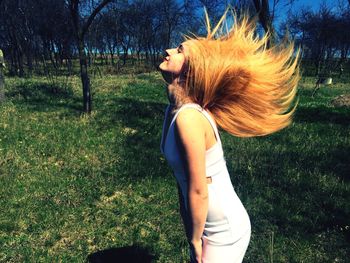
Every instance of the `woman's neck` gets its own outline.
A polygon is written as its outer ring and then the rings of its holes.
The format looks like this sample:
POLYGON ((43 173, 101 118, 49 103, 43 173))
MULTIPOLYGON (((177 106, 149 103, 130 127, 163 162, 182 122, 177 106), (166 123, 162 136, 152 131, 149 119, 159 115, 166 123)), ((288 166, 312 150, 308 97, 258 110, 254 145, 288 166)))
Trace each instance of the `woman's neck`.
POLYGON ((184 87, 177 83, 172 83, 167 86, 167 93, 169 102, 174 105, 175 110, 176 109, 180 108, 183 104, 194 102, 185 94, 185 90, 184 87))

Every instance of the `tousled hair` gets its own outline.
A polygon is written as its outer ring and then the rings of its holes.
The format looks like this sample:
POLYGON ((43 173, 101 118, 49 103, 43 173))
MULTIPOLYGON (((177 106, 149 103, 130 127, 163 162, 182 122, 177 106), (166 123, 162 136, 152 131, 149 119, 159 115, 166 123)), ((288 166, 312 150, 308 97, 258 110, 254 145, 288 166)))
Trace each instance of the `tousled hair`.
POLYGON ((241 137, 261 136, 273 133, 289 125, 296 105, 295 98, 299 76, 299 49, 295 53, 293 43, 286 41, 278 45, 268 46, 268 33, 259 39, 255 32, 255 24, 245 16, 239 19, 233 13, 234 25, 224 33, 218 36, 218 31, 224 31, 227 21, 226 12, 215 28, 211 29, 207 13, 207 37, 185 36, 186 40, 183 44, 188 51, 188 61, 187 78, 184 91, 189 98, 211 112, 215 120, 220 127, 233 135, 241 137))

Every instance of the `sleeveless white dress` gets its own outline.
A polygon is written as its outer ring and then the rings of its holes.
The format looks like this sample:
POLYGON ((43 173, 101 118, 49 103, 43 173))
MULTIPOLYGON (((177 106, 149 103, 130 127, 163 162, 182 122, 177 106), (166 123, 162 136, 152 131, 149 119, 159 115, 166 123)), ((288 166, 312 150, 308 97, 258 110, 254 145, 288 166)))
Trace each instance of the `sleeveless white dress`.
MULTIPOLYGON (((215 123, 211 116, 202 107, 197 104, 190 103, 182 106, 176 111, 169 125, 167 118, 171 109, 170 104, 167 108, 164 121, 161 145, 161 150, 167 160, 173 171, 179 186, 184 201, 183 206, 186 214, 189 215, 188 206, 188 177, 186 173, 186 169, 176 137, 175 130, 175 121, 179 113, 183 110, 190 108, 196 109, 204 115, 210 123, 215 133, 217 141, 216 144, 206 151, 206 177, 212 177, 212 183, 207 185, 209 198, 208 205, 208 212, 202 237, 203 245, 202 263, 215 263, 242 262, 245 253, 249 243, 251 231, 249 216, 233 188, 226 165, 222 148, 220 137, 215 123)), ((191 262, 195 262, 193 259, 193 255, 191 252, 191 262)))

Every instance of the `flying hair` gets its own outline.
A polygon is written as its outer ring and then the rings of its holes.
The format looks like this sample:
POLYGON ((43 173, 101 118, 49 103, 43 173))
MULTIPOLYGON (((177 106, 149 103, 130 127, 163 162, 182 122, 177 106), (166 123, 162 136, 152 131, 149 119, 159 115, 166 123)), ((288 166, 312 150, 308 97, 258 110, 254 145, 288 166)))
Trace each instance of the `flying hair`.
POLYGON ((299 78, 299 49, 295 51, 293 43, 287 41, 268 47, 268 33, 261 37, 256 34, 255 24, 245 15, 238 19, 236 14, 232 11, 233 25, 228 28, 227 10, 212 30, 207 12, 205 12, 207 29, 207 37, 191 36, 186 36, 183 44, 188 51, 187 61, 186 83, 183 91, 191 100, 211 112, 218 126, 233 135, 243 137, 261 136, 273 133, 282 129, 289 125, 297 104, 295 99, 299 78))

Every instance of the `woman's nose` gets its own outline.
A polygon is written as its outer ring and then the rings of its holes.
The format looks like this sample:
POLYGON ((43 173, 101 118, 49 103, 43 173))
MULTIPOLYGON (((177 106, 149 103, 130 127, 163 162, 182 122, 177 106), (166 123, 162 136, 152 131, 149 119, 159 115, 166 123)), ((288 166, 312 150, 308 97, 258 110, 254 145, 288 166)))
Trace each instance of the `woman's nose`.
POLYGON ((171 55, 176 53, 176 49, 174 48, 170 49, 166 49, 166 53, 170 55, 171 55))

